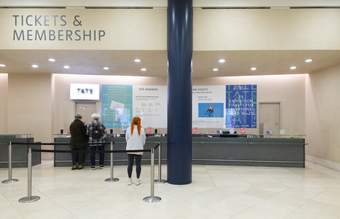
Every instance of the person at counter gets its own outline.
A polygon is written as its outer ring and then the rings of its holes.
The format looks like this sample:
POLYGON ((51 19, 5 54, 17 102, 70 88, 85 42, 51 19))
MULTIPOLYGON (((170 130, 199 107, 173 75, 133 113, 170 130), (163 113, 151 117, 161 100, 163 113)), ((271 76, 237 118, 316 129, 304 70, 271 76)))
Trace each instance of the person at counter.
MULTIPOLYGON (((126 134, 125 134, 127 145, 126 144, 126 149, 127 151, 132 150, 143 150, 145 144, 146 138, 145 132, 142 126, 141 122, 141 118, 137 117, 134 117, 131 122, 131 126, 126 130, 126 134)), ((128 185, 132 185, 133 183, 132 178, 132 174, 134 161, 136 161, 136 172, 137 180, 136 184, 137 186, 141 184, 140 176, 141 174, 141 164, 143 152, 128 152, 128 166, 127 170, 129 179, 128 185)))
POLYGON ((88 126, 88 132, 89 140, 90 152, 91 168, 95 170, 96 160, 96 152, 98 149, 99 153, 99 164, 100 168, 104 167, 104 159, 105 153, 104 155, 105 144, 104 146, 105 138, 105 127, 100 121, 100 115, 96 113, 95 113, 91 115, 92 120, 90 124, 88 126))
POLYGON ((83 167, 85 159, 85 151, 87 147, 88 139, 87 132, 85 124, 81 121, 82 117, 80 114, 76 114, 74 120, 69 127, 71 135, 71 139, 70 144, 72 152, 72 170, 79 169, 83 169, 83 167))

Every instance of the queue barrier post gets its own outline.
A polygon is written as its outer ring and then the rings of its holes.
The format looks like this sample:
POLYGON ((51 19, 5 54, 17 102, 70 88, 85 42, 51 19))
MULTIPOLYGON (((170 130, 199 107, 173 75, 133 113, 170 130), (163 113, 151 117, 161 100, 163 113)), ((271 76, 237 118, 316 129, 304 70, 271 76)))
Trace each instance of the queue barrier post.
POLYGON ((20 203, 31 203, 39 200, 41 198, 38 196, 32 196, 32 149, 30 145, 28 145, 28 160, 27 177, 27 196, 20 199, 19 200, 20 203))
POLYGON ((155 182, 160 183, 166 183, 166 180, 162 179, 162 163, 161 156, 162 152, 161 147, 161 143, 160 141, 158 148, 158 179, 155 179, 155 182))
POLYGON ((19 181, 18 179, 12 178, 12 143, 10 140, 8 147, 8 179, 2 181, 2 183, 7 184, 19 181))
MULTIPOLYGON (((106 179, 105 178, 105 182, 118 182, 119 180, 119 178, 115 178, 114 175, 114 169, 113 158, 113 154, 111 151, 110 156, 110 177, 106 179)), ((113 141, 111 141, 110 144, 110 150, 113 151, 113 141)))
POLYGON ((149 203, 154 203, 159 202, 161 201, 161 197, 155 196, 154 193, 154 152, 155 148, 153 146, 151 149, 151 158, 150 177, 151 193, 150 191, 151 195, 144 198, 143 197, 143 201, 149 203))

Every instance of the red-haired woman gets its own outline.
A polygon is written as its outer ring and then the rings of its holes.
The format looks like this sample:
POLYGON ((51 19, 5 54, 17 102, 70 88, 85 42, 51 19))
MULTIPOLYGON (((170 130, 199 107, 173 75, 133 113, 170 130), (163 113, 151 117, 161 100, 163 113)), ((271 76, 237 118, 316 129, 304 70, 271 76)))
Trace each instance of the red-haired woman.
MULTIPOLYGON (((141 124, 141 119, 138 117, 134 117, 131 122, 131 126, 126 130, 126 141, 127 143, 126 150, 143 150, 145 144, 146 138, 145 132, 141 124)), ((128 185, 132 185, 133 183, 131 176, 132 176, 132 173, 134 161, 136 161, 136 170, 137 180, 136 185, 140 185, 141 183, 140 177, 141 171, 141 162, 143 153, 141 152, 128 152, 128 166, 127 170, 129 179, 128 185)))

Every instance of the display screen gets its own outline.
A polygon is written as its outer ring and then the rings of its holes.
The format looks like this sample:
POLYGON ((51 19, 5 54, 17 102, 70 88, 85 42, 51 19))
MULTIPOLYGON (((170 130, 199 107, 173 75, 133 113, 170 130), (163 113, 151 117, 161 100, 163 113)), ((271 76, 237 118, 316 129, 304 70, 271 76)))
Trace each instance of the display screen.
POLYGON ((199 118, 205 118, 209 117, 214 118, 223 118, 224 116, 224 103, 199 103, 198 106, 198 110, 199 118))
POLYGON ((99 100, 100 98, 100 88, 99 84, 71 84, 70 87, 70 99, 73 100, 99 100))
POLYGON ((226 128, 257 128, 257 85, 226 85, 226 128))

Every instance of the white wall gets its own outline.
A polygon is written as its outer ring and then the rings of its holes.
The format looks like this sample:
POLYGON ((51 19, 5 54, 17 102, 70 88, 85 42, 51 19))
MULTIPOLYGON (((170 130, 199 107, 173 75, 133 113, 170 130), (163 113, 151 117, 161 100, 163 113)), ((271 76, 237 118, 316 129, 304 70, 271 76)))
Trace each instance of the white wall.
POLYGON ((197 50, 311 50, 326 49, 333 50, 340 49, 340 28, 340 10, 336 9, 324 10, 325 9, 303 10, 228 10, 210 10, 194 9, 194 49, 197 50))
POLYGON ((330 161, 340 162, 340 136, 339 132, 340 116, 340 65, 338 66, 321 71, 310 74, 306 81, 306 130, 307 140, 309 144, 307 147, 307 154, 311 155, 315 157, 330 161))
POLYGON ((0 134, 3 133, 3 134, 7 133, 7 103, 8 85, 8 75, 6 74, 2 74, 1 72, 0 77, 0 134))
MULTIPOLYGON (((281 129, 285 129, 287 135, 304 135, 305 133, 305 94, 305 81, 306 75, 302 74, 300 75, 281 75, 251 76, 229 77, 218 77, 195 79, 193 83, 196 85, 216 85, 239 84, 257 84, 258 103, 265 102, 280 102, 281 122, 281 129)), ((249 134, 250 133, 258 134, 258 129, 248 129, 249 134)))
POLYGON ((28 75, 24 74, 8 74, 8 109, 7 113, 8 125, 8 133, 19 134, 32 134, 35 138, 36 141, 51 141, 52 114, 51 87, 51 74, 41 74, 37 75, 33 74, 28 75))
MULTIPOLYGON (((2 37, 0 43, 0 49, 65 49, 81 50, 85 49, 96 50, 167 50, 167 8, 156 8, 144 10, 112 10, 108 9, 102 10, 67 9, 0 9, 0 28, 2 32, 2 37), (12 14, 37 14, 46 15, 65 14, 71 18, 80 14, 82 22, 82 29, 106 29, 106 36, 101 42, 77 41, 22 41, 13 41, 13 32, 15 28, 12 14)), ((233 50, 333 50, 340 49, 340 28, 340 9, 330 9, 270 10, 205 10, 195 7, 193 24, 194 32, 194 50, 198 51, 233 50)), ((70 25, 65 27, 32 27, 32 29, 75 29, 70 20, 70 25)))

